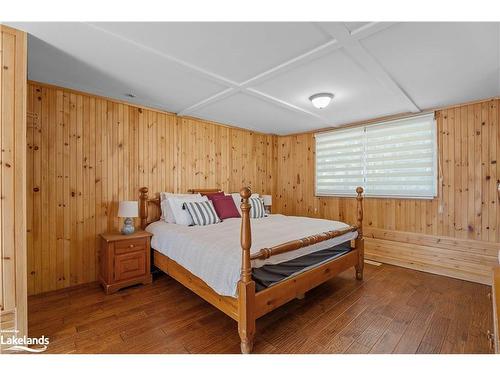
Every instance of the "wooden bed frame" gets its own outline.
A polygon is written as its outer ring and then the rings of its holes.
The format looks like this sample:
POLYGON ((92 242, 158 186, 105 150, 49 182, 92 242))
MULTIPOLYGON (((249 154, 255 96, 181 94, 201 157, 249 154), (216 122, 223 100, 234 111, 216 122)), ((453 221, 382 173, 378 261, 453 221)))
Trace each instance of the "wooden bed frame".
MULTIPOLYGON (((237 297, 231 297, 219 295, 202 280, 168 257, 155 250, 154 255, 154 265, 194 292, 230 317, 237 321, 242 353, 248 353, 252 351, 255 333, 256 319, 266 314, 284 304, 296 298, 303 299, 306 292, 330 279, 349 268, 354 267, 357 280, 362 280, 364 264, 364 243, 362 227, 363 217, 363 189, 359 186, 356 190, 357 196, 357 221, 356 226, 351 226, 344 230, 330 231, 288 242, 272 247, 262 249, 256 253, 250 254, 251 242, 250 206, 249 201, 251 194, 250 188, 243 188, 240 193, 242 200, 241 209, 242 213, 241 230, 242 265, 237 297), (350 252, 315 267, 258 292, 255 289, 255 283, 252 279, 252 270, 251 261, 257 259, 266 259, 275 255, 295 250, 337 237, 352 231, 357 231, 358 235, 354 242, 354 246, 350 252)), ((140 203, 139 207, 141 223, 141 228, 145 229, 148 224, 159 219, 158 216, 149 221, 148 212, 148 205, 153 204, 160 210, 160 197, 148 198, 148 188, 144 187, 140 189, 140 203)), ((219 189, 192 189, 188 192, 205 194, 219 191, 219 189)))

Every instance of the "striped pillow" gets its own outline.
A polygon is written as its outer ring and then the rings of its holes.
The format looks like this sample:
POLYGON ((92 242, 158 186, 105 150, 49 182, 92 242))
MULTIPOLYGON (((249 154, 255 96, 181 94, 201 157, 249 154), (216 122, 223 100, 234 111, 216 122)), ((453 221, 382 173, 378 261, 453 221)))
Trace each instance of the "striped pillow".
POLYGON ((250 217, 253 218, 262 218, 266 216, 265 214, 265 210, 263 202, 263 201, 260 197, 258 198, 250 198, 249 201, 250 205, 251 203, 250 217))
POLYGON ((185 202, 185 207, 188 211, 192 218, 195 225, 199 225, 201 226, 219 223, 221 222, 220 218, 217 215, 212 202, 208 200, 208 201, 189 202, 185 202))

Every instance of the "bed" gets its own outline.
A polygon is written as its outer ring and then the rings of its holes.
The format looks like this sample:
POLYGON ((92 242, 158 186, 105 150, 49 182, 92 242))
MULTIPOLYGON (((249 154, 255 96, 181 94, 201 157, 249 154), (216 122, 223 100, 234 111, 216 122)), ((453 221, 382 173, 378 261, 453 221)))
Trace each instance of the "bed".
MULTIPOLYGON (((295 298, 303 298, 306 292, 349 268, 354 267, 356 279, 363 280, 364 242, 362 230, 363 212, 363 188, 357 187, 357 221, 356 225, 320 219, 274 215, 259 219, 249 219, 251 189, 245 187, 241 191, 241 219, 232 218, 215 225, 189 227, 166 223, 148 209, 155 204, 157 213, 160 205, 160 198, 149 198, 149 189, 144 187, 140 189, 140 211, 141 227, 153 234, 151 245, 154 251, 154 265, 238 322, 242 353, 250 353, 253 347, 256 319, 295 298)), ((218 191, 218 189, 193 190, 189 192, 205 194, 218 191)))

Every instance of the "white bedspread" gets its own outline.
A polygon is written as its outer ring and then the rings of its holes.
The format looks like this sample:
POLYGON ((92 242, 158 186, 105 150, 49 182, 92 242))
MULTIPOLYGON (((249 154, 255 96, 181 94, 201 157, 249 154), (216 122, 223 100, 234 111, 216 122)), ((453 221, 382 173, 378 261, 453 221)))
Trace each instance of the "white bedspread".
MULTIPOLYGON (((179 264, 204 281, 219 294, 229 296, 237 296, 237 283, 240 277, 241 260, 240 231, 241 219, 237 218, 225 219, 222 223, 205 226, 185 226, 158 221, 149 225, 146 230, 153 234, 151 246, 179 264)), ((319 219, 279 215, 271 215, 261 219, 251 219, 252 237, 251 253, 257 252, 262 248, 275 246, 289 241, 331 230, 343 229, 349 225, 341 222, 319 219)), ((357 232, 350 232, 339 237, 290 252, 278 255, 265 260, 259 260, 253 261, 252 267, 260 267, 265 264, 277 264, 357 238, 357 232)))

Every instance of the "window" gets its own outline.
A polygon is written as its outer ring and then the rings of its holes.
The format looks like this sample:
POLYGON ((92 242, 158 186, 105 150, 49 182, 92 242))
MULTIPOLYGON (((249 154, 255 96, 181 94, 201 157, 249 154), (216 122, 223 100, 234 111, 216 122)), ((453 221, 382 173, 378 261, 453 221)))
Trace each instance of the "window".
POLYGON ((383 197, 430 198, 436 197, 437 187, 437 137, 434 113, 404 119, 320 133, 316 134, 316 196, 354 196, 356 186, 364 187, 366 196, 383 197))

